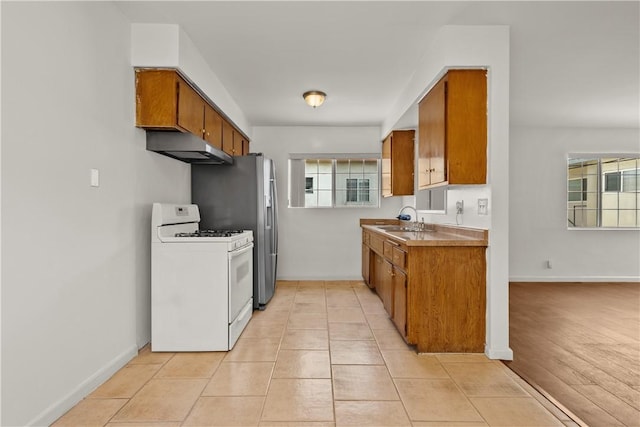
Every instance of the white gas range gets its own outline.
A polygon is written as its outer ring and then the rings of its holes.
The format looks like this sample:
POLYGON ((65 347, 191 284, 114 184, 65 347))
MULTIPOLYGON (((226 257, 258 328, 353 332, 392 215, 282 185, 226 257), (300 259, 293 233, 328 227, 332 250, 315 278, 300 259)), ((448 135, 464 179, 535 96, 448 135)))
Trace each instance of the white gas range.
POLYGON ((152 211, 152 234, 151 239, 152 263, 152 336, 151 345, 152 351, 223 351, 230 350, 251 318, 253 303, 253 233, 249 230, 199 230, 200 215, 198 205, 154 203, 152 211))

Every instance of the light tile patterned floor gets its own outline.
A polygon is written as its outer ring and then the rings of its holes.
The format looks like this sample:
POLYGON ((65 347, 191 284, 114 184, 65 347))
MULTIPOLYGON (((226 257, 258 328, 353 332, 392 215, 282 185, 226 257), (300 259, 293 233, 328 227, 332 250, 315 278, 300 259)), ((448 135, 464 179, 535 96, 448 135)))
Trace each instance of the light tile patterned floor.
POLYGON ((386 314, 378 297, 361 282, 338 281, 334 282, 313 281, 309 282, 279 282, 276 294, 265 311, 257 312, 231 352, 187 353, 151 353, 147 347, 133 360, 56 422, 54 426, 160 427, 183 426, 316 426, 442 426, 446 427, 499 426, 577 426, 568 417, 552 405, 498 361, 492 361, 480 354, 417 354, 404 343, 386 314))

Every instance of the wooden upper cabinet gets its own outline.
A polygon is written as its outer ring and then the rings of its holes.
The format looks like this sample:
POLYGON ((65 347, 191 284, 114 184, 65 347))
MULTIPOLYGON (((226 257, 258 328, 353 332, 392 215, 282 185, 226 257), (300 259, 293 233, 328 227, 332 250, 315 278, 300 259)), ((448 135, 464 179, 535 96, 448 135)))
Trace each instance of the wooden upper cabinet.
POLYGON ((223 120, 219 113, 207 104, 205 104, 204 111, 204 139, 210 144, 218 149, 222 149, 222 124, 223 120))
POLYGON ((223 151, 232 156, 233 155, 233 151, 234 145, 233 147, 234 134, 235 132, 231 124, 227 121, 223 119, 222 122, 222 147, 223 151))
POLYGON ((241 136, 237 138, 241 148, 235 150, 237 156, 244 152, 244 145, 248 153, 248 140, 229 122, 193 87, 175 70, 169 69, 136 69, 136 126, 151 130, 177 130, 191 133, 203 139, 216 148, 221 149, 233 156, 234 132, 241 136))
POLYGON ((419 176, 419 188, 440 183, 446 181, 446 165, 445 158, 446 136, 446 79, 442 79, 437 83, 419 105, 419 133, 420 137, 419 150, 419 164, 421 168, 419 176))
POLYGON ((390 133, 384 140, 382 144, 382 195, 385 197, 403 195, 414 195, 414 130, 397 130, 390 133))
POLYGON ((166 70, 136 70, 135 78, 136 90, 136 126, 151 129, 176 129, 178 122, 177 111, 178 104, 177 73, 166 70))
POLYGON ((193 88, 178 76, 177 81, 178 102, 177 113, 177 122, 178 126, 193 134, 198 135, 202 137, 204 132, 205 102, 193 88))
POLYGON ((241 133, 238 132, 234 130, 233 135, 233 155, 235 156, 239 156, 243 155, 243 144, 244 138, 241 133))
POLYGON ((392 136, 388 135, 384 140, 382 144, 382 162, 381 166, 382 184, 382 193, 383 197, 392 196, 391 179, 391 144, 392 136))
POLYGON ((486 70, 466 70, 450 70, 427 94, 419 103, 418 189, 422 189, 444 184, 486 184, 487 158, 487 91, 486 70))

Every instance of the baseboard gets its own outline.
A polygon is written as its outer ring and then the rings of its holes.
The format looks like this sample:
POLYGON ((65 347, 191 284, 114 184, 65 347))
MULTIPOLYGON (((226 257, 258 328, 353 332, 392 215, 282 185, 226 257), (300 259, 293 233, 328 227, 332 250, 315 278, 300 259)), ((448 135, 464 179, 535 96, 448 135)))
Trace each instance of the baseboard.
POLYGON ((50 406, 26 425, 31 426, 46 426, 50 425, 93 391, 137 355, 138 351, 137 346, 134 344, 84 381, 68 394, 50 406))
POLYGON ((513 353, 512 349, 508 348, 496 349, 485 346, 485 355, 490 359, 508 360, 507 361, 513 360, 513 353))
POLYGON ((279 276, 276 280, 289 281, 361 281, 363 280, 362 276, 344 277, 346 276, 334 276, 312 277, 288 276, 279 276))
POLYGON ((640 276, 513 276, 509 278, 509 282, 588 282, 640 282, 640 276))

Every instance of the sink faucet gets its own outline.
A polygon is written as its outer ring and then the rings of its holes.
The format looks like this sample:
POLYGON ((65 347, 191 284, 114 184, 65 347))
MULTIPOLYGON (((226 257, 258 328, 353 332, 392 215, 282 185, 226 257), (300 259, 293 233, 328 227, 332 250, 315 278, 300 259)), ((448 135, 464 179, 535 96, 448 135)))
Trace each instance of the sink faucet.
POLYGON ((401 208, 398 214, 398 219, 402 213, 405 209, 412 209, 415 215, 413 218, 413 226, 415 227, 417 224, 418 220, 418 216, 417 211, 413 206, 408 205, 401 208))

